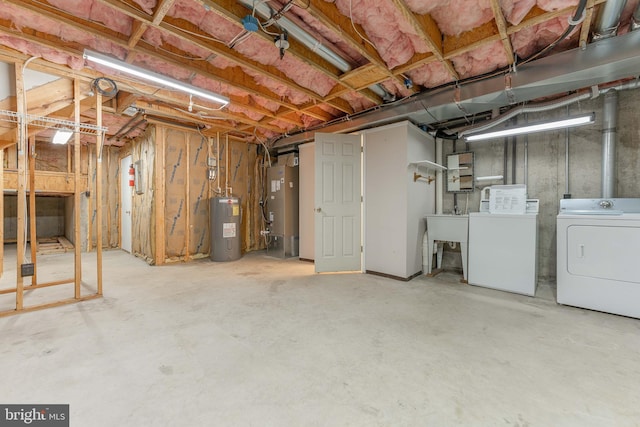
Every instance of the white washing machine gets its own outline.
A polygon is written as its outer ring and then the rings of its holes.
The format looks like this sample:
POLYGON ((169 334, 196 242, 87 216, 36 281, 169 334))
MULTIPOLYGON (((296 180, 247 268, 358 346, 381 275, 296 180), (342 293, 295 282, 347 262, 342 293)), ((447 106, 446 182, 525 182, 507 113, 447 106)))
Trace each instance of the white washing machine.
POLYGON ((557 299, 558 303, 632 317, 640 318, 640 199, 570 199, 562 200, 560 212, 557 218, 557 299))
POLYGON ((513 214, 494 214, 486 212, 469 213, 468 284, 532 296, 535 295, 538 277, 537 272, 537 213, 513 214))

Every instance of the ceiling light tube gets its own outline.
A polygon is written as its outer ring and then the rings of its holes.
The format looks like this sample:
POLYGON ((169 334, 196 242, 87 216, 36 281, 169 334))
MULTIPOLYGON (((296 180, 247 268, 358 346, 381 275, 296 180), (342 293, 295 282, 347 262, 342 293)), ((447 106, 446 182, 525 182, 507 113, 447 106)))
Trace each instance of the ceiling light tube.
POLYGON ((55 133, 53 137, 51 142, 54 144, 61 145, 67 144, 70 139, 74 133, 72 130, 66 129, 58 129, 55 133))
POLYGON ((595 123, 595 113, 591 113, 586 115, 572 117, 564 119, 531 124, 519 127, 509 128, 503 130, 474 135, 465 136, 466 141, 470 142, 475 141, 485 140, 517 135, 528 134, 550 130, 570 128, 595 123))
POLYGON ((143 69, 112 57, 85 49, 83 57, 87 60, 142 79, 170 88, 190 94, 208 100, 225 105, 229 103, 229 98, 194 86, 180 81, 176 79, 143 69))

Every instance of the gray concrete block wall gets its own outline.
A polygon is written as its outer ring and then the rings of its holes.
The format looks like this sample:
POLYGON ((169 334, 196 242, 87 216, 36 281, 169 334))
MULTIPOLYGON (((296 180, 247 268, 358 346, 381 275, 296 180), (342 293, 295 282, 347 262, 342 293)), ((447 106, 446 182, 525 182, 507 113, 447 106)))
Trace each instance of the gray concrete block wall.
MULTIPOLYGON (((65 230, 65 207, 64 198, 56 197, 48 197, 36 196, 36 228, 38 238, 43 238, 59 236, 63 235, 65 230)), ((17 237, 17 196, 13 195, 4 195, 4 236, 6 241, 15 241, 17 237)), ((30 237, 30 222, 27 220, 27 233, 30 237)))
MULTIPOLYGON (((528 135, 528 177, 527 181, 529 197, 540 199, 538 246, 539 258, 539 275, 542 280, 554 281, 556 274, 556 218, 559 208, 559 202, 565 192, 565 130, 528 135)), ((596 98, 569 106, 569 115, 596 112, 596 124, 572 129, 569 132, 569 191, 573 198, 599 198, 601 194, 602 138, 602 110, 604 94, 596 98)), ((617 160, 617 189, 618 197, 640 198, 640 102, 637 101, 640 90, 619 92, 617 160)), ((512 183, 511 143, 508 148, 508 163, 506 172, 503 165, 504 140, 488 142, 474 142, 469 145, 469 150, 475 153, 475 176, 507 175, 507 185, 512 183)), ((516 184, 524 184, 524 153, 525 137, 519 136, 516 143, 516 184)), ((529 122, 565 117, 568 109, 564 108, 526 116, 529 122)), ((445 245, 444 268, 462 269, 459 251, 453 251, 445 245)), ((468 196, 468 212, 478 212, 480 193, 478 188, 468 196)), ((445 213, 451 212, 454 206, 452 193, 445 192, 443 208, 445 213)), ((453 152, 453 141, 445 141, 443 150, 446 163, 446 155, 453 152)), ((458 208, 464 211, 467 198, 466 194, 458 194, 458 208)), ((457 151, 465 151, 465 142, 457 141, 457 151)), ((525 117, 518 116, 519 123, 524 123, 525 117)), ((493 182, 487 185, 503 183, 493 182)))

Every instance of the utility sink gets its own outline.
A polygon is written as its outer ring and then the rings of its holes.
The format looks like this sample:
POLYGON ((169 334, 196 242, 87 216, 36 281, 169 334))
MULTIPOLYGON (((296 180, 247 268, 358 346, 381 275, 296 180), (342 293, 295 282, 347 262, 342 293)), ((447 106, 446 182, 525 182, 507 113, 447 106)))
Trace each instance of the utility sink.
MULTIPOLYGON (((463 278, 466 283, 467 277, 467 260, 468 238, 468 227, 469 219, 468 215, 436 214, 429 214, 425 216, 427 225, 428 247, 429 252, 428 257, 428 269, 427 274, 431 274, 434 243, 435 241, 458 242, 461 248, 462 263, 463 269, 463 278)), ((437 252, 437 267, 441 267, 442 255, 442 248, 439 244, 437 252)))

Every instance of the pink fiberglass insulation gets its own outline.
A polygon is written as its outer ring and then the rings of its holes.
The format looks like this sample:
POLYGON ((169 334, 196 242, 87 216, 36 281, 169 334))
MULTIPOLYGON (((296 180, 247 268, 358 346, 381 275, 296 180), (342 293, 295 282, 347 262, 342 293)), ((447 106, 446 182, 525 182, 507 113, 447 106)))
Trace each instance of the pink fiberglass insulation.
POLYGON ((333 116, 341 116, 343 113, 339 110, 327 104, 319 104, 317 107, 333 116))
POLYGON ((422 53, 429 51, 425 42, 417 34, 398 9, 390 0, 378 0, 374 2, 363 0, 335 0, 335 4, 343 15, 351 17, 354 22, 361 25, 365 32, 362 36, 367 37, 375 45, 378 52, 389 68, 404 64, 417 52, 422 53))
MULTIPOLYGON (((111 42, 94 36, 89 33, 63 25, 56 21, 30 12, 15 6, 8 4, 0 8, 0 18, 10 19, 14 26, 21 30, 24 27, 33 28, 60 38, 65 41, 75 42, 81 44, 108 54, 122 55, 126 50, 111 42)), ((23 52, 35 55, 39 55, 50 61, 61 64, 66 64, 75 69, 82 68, 75 59, 69 60, 70 56, 64 53, 56 52, 52 49, 35 45, 30 47, 23 52)), ((30 44, 24 41, 19 44, 25 46, 30 44)), ((16 43, 13 41, 13 46, 7 45, 15 48, 16 43)))
MULTIPOLYGON (((542 23, 535 26, 526 28, 512 35, 511 40, 513 48, 520 58, 527 58, 554 42, 566 29, 569 25, 566 19, 572 14, 568 14, 542 23)), ((561 46, 571 42, 566 38, 564 42, 560 44, 561 46)), ((574 34, 581 27, 577 26, 573 31, 574 34)))
POLYGON ((256 83, 270 90, 275 93, 283 99, 295 105, 300 105, 308 102, 312 99, 304 93, 294 89, 292 89, 260 73, 248 70, 245 72, 254 79, 256 83))
MULTIPOLYGON (((144 32, 143 39, 153 45, 161 48, 166 43, 186 52, 193 57, 191 60, 200 60, 208 57, 211 53, 211 52, 166 32, 150 27, 144 32)), ((176 60, 185 60, 184 56, 176 54, 175 56, 176 60)))
POLYGON ((425 14, 429 13, 436 23, 443 34, 449 36, 456 36, 464 32, 480 26, 492 20, 494 17, 489 0, 439 0, 435 1, 413 0, 406 0, 407 5, 414 13, 421 14, 425 14))
POLYGON ((188 81, 192 75, 191 71, 168 64, 164 61, 150 56, 138 53, 135 58, 134 64, 143 68, 184 81, 188 81))
POLYGON ((372 107, 375 105, 373 102, 356 92, 349 92, 344 94, 340 97, 348 102, 355 112, 358 112, 372 107))
POLYGON ((471 51, 452 58, 452 63, 462 79, 486 73, 505 66, 508 64, 504 49, 503 43, 499 40, 492 43, 487 44, 471 51))
POLYGON ((216 41, 224 45, 229 42, 242 31, 241 25, 232 23, 213 12, 206 10, 203 5, 191 0, 176 1, 168 13, 168 16, 185 20, 190 22, 202 30, 211 35, 211 39, 202 38, 202 41, 209 42, 216 41))
POLYGON ((296 126, 293 124, 279 119, 275 119, 270 122, 271 125, 276 126, 284 131, 288 131, 296 129, 296 126))
POLYGON ((133 19, 118 11, 95 0, 49 0, 49 4, 55 7, 65 11, 75 16, 83 19, 101 23, 111 29, 127 35, 131 34, 132 23, 133 19))
POLYGON ((27 55, 41 57, 44 59, 53 63, 66 65, 72 69, 79 70, 84 67, 84 61, 81 57, 68 55, 59 51, 45 47, 43 47, 16 37, 6 36, 0 35, 0 44, 17 50, 27 55))
MULTIPOLYGON (((308 88, 324 98, 331 90, 335 86, 336 82, 319 71, 292 56, 285 54, 281 60, 279 51, 274 44, 257 36, 253 35, 233 48, 244 56, 252 59, 264 65, 270 65, 275 67, 289 78, 299 85, 308 88)), ((280 95, 282 93, 275 91, 280 95)))
POLYGON ((421 85, 427 88, 432 88, 450 82, 454 79, 441 62, 433 62, 424 65, 407 73, 406 74, 413 80, 414 84, 421 85))
POLYGON ((543 10, 548 11, 552 11, 561 10, 573 6, 577 6, 580 0, 537 0, 537 5, 543 10))
MULTIPOLYGON (((286 53, 282 60, 279 56, 279 51, 273 43, 253 34, 234 46, 234 50, 246 57, 261 64, 274 66, 292 80, 301 86, 309 88, 321 96, 328 94, 335 85, 335 81, 301 61, 286 53)), ((192 1, 183 1, 175 4, 169 12, 171 16, 187 20, 218 39, 229 42, 242 31, 239 25, 233 24, 214 13, 205 11, 201 5, 192 1)), ((283 96, 282 89, 270 88, 279 95, 283 96)), ((187 49, 183 46, 183 50, 187 49)))
MULTIPOLYGON (((256 121, 262 120, 265 116, 252 110, 239 106, 235 104, 230 104, 227 108, 229 112, 235 113, 239 113, 244 115, 250 119, 256 121)), ((215 116, 215 112, 211 112, 207 114, 214 114, 215 116)))
POLYGON ((156 0, 132 0, 136 3, 147 13, 150 15, 153 15, 157 2, 156 0))
POLYGON ((310 127, 318 125, 323 122, 313 117, 302 114, 300 117, 301 121, 303 122, 303 126, 306 128, 310 128, 310 127))
POLYGON ((380 83, 387 91, 395 95, 399 98, 403 98, 411 95, 414 91, 407 89, 401 82, 394 78, 393 79, 389 79, 380 83))
POLYGON ((506 20, 513 25, 518 25, 524 18, 527 14, 536 4, 536 0, 501 0, 500 5, 506 20))

